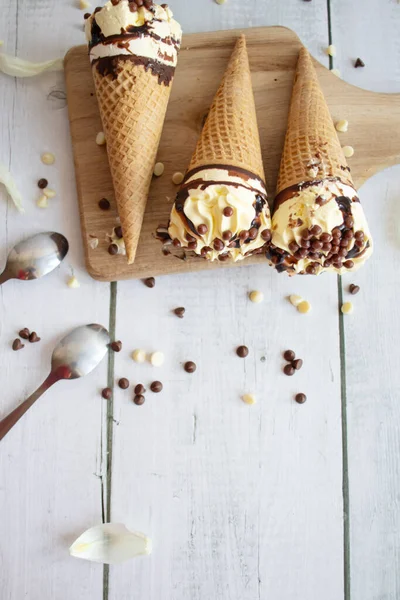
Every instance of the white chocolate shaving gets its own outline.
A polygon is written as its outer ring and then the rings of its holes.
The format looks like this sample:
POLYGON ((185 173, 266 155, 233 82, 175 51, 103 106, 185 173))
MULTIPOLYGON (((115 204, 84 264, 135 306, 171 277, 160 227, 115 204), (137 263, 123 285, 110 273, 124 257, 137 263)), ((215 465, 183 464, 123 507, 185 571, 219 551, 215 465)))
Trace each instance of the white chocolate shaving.
POLYGON ((63 59, 58 59, 37 63, 32 62, 9 55, 0 52, 0 72, 13 77, 30 77, 38 75, 46 71, 59 71, 63 69, 63 59))

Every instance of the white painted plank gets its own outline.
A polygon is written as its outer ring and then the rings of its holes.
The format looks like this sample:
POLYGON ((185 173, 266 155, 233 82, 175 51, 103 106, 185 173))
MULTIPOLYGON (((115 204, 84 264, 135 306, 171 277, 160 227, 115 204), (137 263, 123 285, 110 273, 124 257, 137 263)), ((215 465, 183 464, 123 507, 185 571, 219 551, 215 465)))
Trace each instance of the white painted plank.
MULTIPOLYGON (((351 598, 355 600, 397 599, 400 595, 399 565, 400 561, 400 501, 399 497, 400 469, 399 447, 400 439, 400 409, 398 401, 400 386, 400 375, 396 363, 396 350, 400 333, 400 317, 395 300, 400 288, 398 208, 400 167, 396 167, 374 177, 361 188, 360 196, 368 214, 375 241, 375 254, 367 266, 354 277, 346 279, 345 290, 350 281, 360 285, 361 293, 354 297, 355 314, 345 319, 346 346, 348 426, 349 475, 350 483, 350 538, 351 598)), ((382 0, 378 3, 372 2, 337 0, 334 4, 332 18, 333 40, 339 50, 336 63, 346 80, 356 85, 377 91, 396 92, 400 91, 399 39, 400 5, 394 0, 382 0), (353 60, 359 56, 367 63, 365 68, 354 69, 353 60), (349 23, 355 23, 350 30, 349 23)), ((351 122, 345 143, 351 143, 351 122)))
MULTIPOLYGON (((17 81, 1 76, 0 113, 0 160, 10 167, 22 191, 27 214, 20 216, 0 190, 0 249, 2 262, 10 248, 21 238, 37 231, 53 229, 66 233, 71 245, 71 252, 59 270, 40 282, 26 283, 9 282, 0 289, 0 338, 1 384, 0 417, 4 416, 40 384, 48 372, 52 347, 69 329, 86 322, 108 322, 109 286, 93 282, 84 271, 67 114, 62 102, 49 100, 48 93, 53 89, 63 89, 63 74, 50 74, 33 80, 17 81), (21 352, 13 353, 9 345, 23 325, 35 329, 42 338, 41 344, 29 345, 21 352), (41 211, 35 204, 38 194, 36 183, 39 177, 47 177, 58 194, 47 211, 41 211), (56 154, 56 165, 48 168, 41 164, 40 155, 46 149, 56 154), (65 284, 73 269, 81 283, 80 290, 71 290, 65 284)), ((102 407, 99 391, 106 383, 106 363, 95 373, 81 381, 61 383, 38 402, 1 443, 0 465, 0 597, 4 600, 51 598, 64 600, 102 597, 102 568, 69 558, 68 545, 86 528, 101 521, 100 446, 102 407)), ((70 45, 81 40, 82 13, 72 3, 36 2, 3 0, 0 24, 0 39, 5 40, 4 51, 35 60, 61 56, 70 45)))
MULTIPOLYGON (((111 571, 109 600, 182 600, 280 598, 284 600, 336 600, 343 597, 343 565, 339 351, 336 278, 290 280, 261 266, 216 273, 159 278, 155 289, 148 289, 139 282, 119 283, 117 330, 125 349, 116 359, 116 378, 125 376, 148 387, 152 380, 161 379, 165 390, 158 396, 148 392, 145 406, 137 407, 132 404, 133 391, 117 391, 114 438, 112 517, 150 535, 154 541, 153 556, 111 571), (160 369, 132 363, 128 354, 136 347, 165 350, 166 364, 160 369), (282 374, 282 351, 292 346, 305 359, 306 365, 292 380, 282 374), (284 298, 290 293, 301 293, 313 302, 313 315, 301 316, 284 298), (258 307, 247 300, 250 289, 262 289, 267 300, 258 307), (240 394, 250 391, 257 393, 258 404, 251 408, 241 403, 240 394), (245 342, 252 352, 244 362, 235 355, 235 348, 245 342), (293 394, 300 390, 308 393, 309 403, 301 407, 293 402, 293 394), (185 374, 181 364, 186 360, 194 360, 199 367, 194 375, 185 374), (188 310, 182 322, 169 312, 181 304, 188 310)), ((175 13, 188 31, 280 24, 294 28, 317 57, 327 64, 321 50, 327 43, 327 23, 325 6, 300 2, 286 7, 284 3, 230 2, 223 6, 188 3, 174 2, 175 13)))

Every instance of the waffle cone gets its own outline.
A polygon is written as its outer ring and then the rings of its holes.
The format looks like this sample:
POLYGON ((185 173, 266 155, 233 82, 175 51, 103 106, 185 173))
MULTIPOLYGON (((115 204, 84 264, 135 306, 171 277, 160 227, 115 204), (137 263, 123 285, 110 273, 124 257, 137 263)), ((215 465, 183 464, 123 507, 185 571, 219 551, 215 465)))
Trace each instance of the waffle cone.
POLYGON ((253 173, 264 181, 264 172, 252 85, 245 38, 243 34, 238 40, 226 71, 217 93, 214 99, 200 137, 190 163, 188 171, 206 165, 226 165, 243 168, 253 173))
POLYGON ((155 161, 170 93, 171 87, 158 83, 158 78, 141 65, 136 65, 132 61, 119 59, 116 70, 117 76, 101 74, 94 63, 92 69, 103 127, 107 142, 107 150, 109 162, 128 260, 130 264, 134 262, 155 161))
POLYGON ((310 54, 306 49, 302 48, 299 55, 290 108, 288 126, 278 180, 277 193, 302 182, 331 177, 338 177, 344 183, 354 186, 329 109, 318 81, 317 75, 310 54), (319 168, 313 170, 313 165, 319 168))

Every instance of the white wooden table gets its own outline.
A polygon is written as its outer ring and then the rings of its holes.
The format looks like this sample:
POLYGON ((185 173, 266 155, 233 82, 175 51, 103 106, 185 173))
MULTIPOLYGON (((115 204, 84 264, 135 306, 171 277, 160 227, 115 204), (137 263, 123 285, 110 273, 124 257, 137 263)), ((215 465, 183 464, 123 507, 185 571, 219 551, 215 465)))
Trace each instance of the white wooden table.
MULTIPOLYGON (((0 191, 0 257, 29 232, 53 229, 64 232, 72 244, 67 261, 53 276, 31 285, 11 282, 0 288, 0 417, 10 410, 42 381, 46 374, 53 345, 70 327, 87 322, 103 322, 125 347, 109 370, 106 362, 85 380, 61 383, 32 409, 0 445, 0 599, 7 600, 397 600, 400 596, 400 370, 398 366, 400 262, 400 166, 379 174, 360 191, 376 241, 376 254, 361 272, 340 282, 334 277, 289 279, 263 266, 159 279, 153 290, 136 281, 109 285, 93 282, 84 270, 66 104, 48 94, 64 87, 62 74, 49 74, 33 80, 15 80, 0 76, 0 160, 12 169, 25 196, 26 216, 19 215, 0 191), (101 522, 103 517, 148 534, 154 541, 153 556, 108 569, 69 557, 68 546, 84 529, 101 522), (113 402, 102 401, 99 390, 123 375, 147 385, 156 378, 164 382, 163 395, 148 395, 144 407, 133 406, 131 393, 116 389, 113 402), (162 369, 134 365, 128 354, 135 348, 163 349, 168 360, 162 369), (293 379, 283 376, 281 351, 291 347, 305 360, 305 367, 293 379), (37 178, 46 177, 59 194, 47 211, 36 208, 37 178), (26 326, 37 331, 43 342, 13 353, 9 347, 19 329, 26 326), (337 308, 351 281, 361 286, 352 317, 341 317, 337 308), (312 302, 313 313, 302 318, 284 298, 290 293, 301 294, 312 302), (241 393, 255 390, 259 403, 251 408, 239 402, 241 393), (252 288, 264 291, 265 303, 253 306, 246 297, 252 288), (251 348, 251 357, 241 363, 233 350, 243 342, 251 348), (45 149, 56 153, 56 166, 44 167, 39 158, 45 149), (184 372, 180 362, 191 359, 199 365, 193 377, 184 372), (82 286, 72 291, 65 284, 73 270, 82 286), (183 304, 187 311, 183 321, 170 314, 171 309, 183 304), (291 398, 303 390, 309 401, 300 407, 291 398)), ((293 28, 318 60, 329 65, 323 49, 332 41, 338 48, 333 64, 348 82, 377 91, 400 91, 399 37, 400 7, 396 0, 263 0, 230 0, 220 7, 211 0, 174 0, 172 8, 187 32, 279 24, 293 28), (365 69, 354 69, 352 61, 359 56, 367 63, 365 69)), ((70 46, 83 42, 82 13, 72 0, 0 0, 0 37, 7 52, 37 61, 63 55, 70 46)), ((351 122, 347 140, 351 144, 351 122)))

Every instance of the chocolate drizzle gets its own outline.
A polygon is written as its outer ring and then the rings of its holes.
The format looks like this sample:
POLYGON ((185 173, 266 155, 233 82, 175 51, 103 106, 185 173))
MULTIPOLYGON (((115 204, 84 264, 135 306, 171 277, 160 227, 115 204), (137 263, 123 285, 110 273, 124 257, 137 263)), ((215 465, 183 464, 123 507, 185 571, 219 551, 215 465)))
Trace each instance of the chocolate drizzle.
POLYGON ((174 76, 175 71, 175 67, 163 64, 153 59, 131 55, 119 55, 117 56, 102 57, 95 60, 92 64, 95 65, 99 73, 104 77, 110 75, 113 80, 117 79, 119 73, 122 67, 122 62, 129 61, 136 65, 142 65, 146 71, 150 70, 153 75, 158 77, 158 83, 167 86, 169 86, 174 76))

